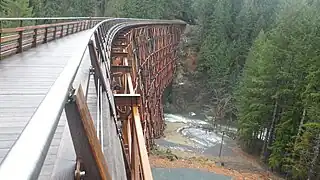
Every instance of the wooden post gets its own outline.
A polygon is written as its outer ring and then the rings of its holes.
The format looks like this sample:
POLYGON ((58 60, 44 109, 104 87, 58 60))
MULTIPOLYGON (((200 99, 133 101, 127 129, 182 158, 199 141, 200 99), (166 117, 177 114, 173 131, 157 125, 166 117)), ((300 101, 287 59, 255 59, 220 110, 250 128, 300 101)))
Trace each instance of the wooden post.
POLYGON ((61 26, 61 31, 60 38, 64 37, 63 36, 64 30, 64 25, 61 26))
MULTIPOLYGON (((19 33, 18 45, 18 49, 17 53, 21 53, 23 50, 23 31, 21 31, 23 30, 19 31, 18 35, 19 33)), ((22 27, 23 23, 22 19, 20 22, 20 27, 22 27)))
POLYGON ((88 29, 92 28, 92 21, 90 17, 89 24, 89 28, 88 29))
POLYGON ((222 149, 224 136, 225 132, 223 130, 222 134, 223 132, 222 137, 222 138, 220 146, 219 154, 219 158, 221 158, 222 149))
POLYGON ((132 138, 131 144, 132 142, 131 149, 132 147, 131 152, 131 180, 136 180, 140 179, 139 176, 139 156, 138 147, 137 137, 135 131, 134 123, 132 121, 133 118, 131 118, 131 124, 132 122, 131 131, 131 140, 132 138))
POLYGON ((23 50, 23 31, 19 31, 18 35, 19 33, 18 45, 18 49, 17 53, 21 53, 23 50))
POLYGON ((56 39, 57 27, 58 26, 54 26, 53 37, 54 41, 56 39))
POLYGON ((48 27, 45 27, 45 30, 43 43, 47 43, 48 31, 48 27))
POLYGON ((65 106, 65 110, 75 150, 77 158, 83 163, 83 170, 84 168, 86 178, 90 179, 105 180, 110 180, 112 179, 109 172, 105 158, 103 154, 101 146, 97 137, 96 132, 93 121, 86 103, 84 95, 82 89, 80 85, 77 91, 70 97, 68 102, 65 106))
POLYGON ((66 37, 69 33, 69 27, 70 29, 69 25, 68 23, 67 28, 66 37))
POLYGON ((37 29, 34 29, 34 33, 33 38, 32 47, 36 47, 37 45, 37 29))
POLYGON ((141 125, 141 121, 139 111, 137 106, 135 106, 132 108, 133 118, 133 122, 134 130, 133 134, 136 134, 137 146, 140 158, 140 163, 144 179, 149 180, 153 180, 153 178, 149 161, 148 156, 147 150, 145 144, 146 144, 145 141, 143 134, 143 130, 141 125))
POLYGON ((79 23, 78 21, 75 25, 75 32, 78 32, 79 30, 79 23))
POLYGON ((75 30, 75 24, 72 24, 72 29, 71 34, 73 34, 75 30))
POLYGON ((83 21, 80 21, 80 31, 84 30, 83 29, 83 21))

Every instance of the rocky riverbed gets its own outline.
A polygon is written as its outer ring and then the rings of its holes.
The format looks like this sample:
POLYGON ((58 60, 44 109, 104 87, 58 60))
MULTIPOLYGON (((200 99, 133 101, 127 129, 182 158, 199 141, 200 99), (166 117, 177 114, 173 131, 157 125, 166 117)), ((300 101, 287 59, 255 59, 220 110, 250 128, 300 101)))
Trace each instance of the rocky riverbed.
POLYGON ((170 114, 166 114, 165 118, 167 126, 163 138, 156 140, 156 143, 159 149, 167 151, 169 149, 176 158, 178 159, 173 161, 162 157, 152 156, 149 158, 154 169, 155 180, 170 179, 177 179, 179 173, 183 176, 184 172, 193 169, 192 172, 198 177, 202 177, 200 172, 204 172, 202 180, 213 179, 222 180, 226 178, 233 179, 280 179, 267 171, 257 162, 256 158, 246 154, 238 147, 235 140, 225 135, 224 134, 222 142, 222 133, 218 131, 213 132, 203 127, 209 125, 206 121, 199 119, 195 119, 184 116, 170 114), (159 174, 165 174, 169 175, 169 177, 159 174), (208 171, 214 174, 207 174, 208 171), (171 168, 180 168, 173 170, 171 168), (221 147, 221 156, 219 156, 220 152, 221 147), (172 171, 172 178, 170 175, 172 171))

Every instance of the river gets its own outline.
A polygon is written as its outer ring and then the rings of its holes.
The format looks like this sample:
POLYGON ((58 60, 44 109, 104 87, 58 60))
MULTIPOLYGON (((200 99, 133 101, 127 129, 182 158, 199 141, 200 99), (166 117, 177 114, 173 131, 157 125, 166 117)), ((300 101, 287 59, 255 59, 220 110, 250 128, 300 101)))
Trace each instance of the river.
POLYGON ((232 151, 229 146, 230 139, 225 134, 223 142, 222 139, 222 133, 218 132, 211 132, 201 127, 209 124, 203 120, 190 118, 178 115, 170 114, 165 114, 165 121, 168 123, 183 123, 184 125, 176 130, 179 134, 193 142, 189 144, 182 144, 176 143, 163 139, 156 140, 156 143, 161 146, 172 149, 197 152, 202 154, 209 155, 218 156, 220 151, 221 143, 222 143, 222 154, 225 156, 233 156, 232 151))

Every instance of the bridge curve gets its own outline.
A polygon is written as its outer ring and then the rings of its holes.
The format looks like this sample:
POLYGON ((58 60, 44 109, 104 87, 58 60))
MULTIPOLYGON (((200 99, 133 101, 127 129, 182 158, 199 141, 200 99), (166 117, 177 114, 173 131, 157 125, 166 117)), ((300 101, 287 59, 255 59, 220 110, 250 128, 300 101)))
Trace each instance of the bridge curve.
POLYGON ((69 179, 73 178, 96 179, 152 179, 148 155, 153 139, 159 137, 164 130, 163 113, 161 98, 164 88, 171 82, 175 67, 175 61, 177 57, 177 46, 185 26, 184 22, 178 21, 150 20, 115 18, 95 18, 81 19, 77 18, 76 21, 55 23, 50 25, 30 26, 23 28, 1 28, 0 95, 0 128, 5 131, 0 132, 0 179, 69 179), (70 27, 75 34, 56 40, 54 39, 68 35, 70 27), (39 29, 44 29, 42 39, 38 37, 39 29), (33 38, 24 40, 25 33, 33 38), (27 47, 37 47, 24 52, 27 47), (17 41, 13 46, 9 40, 17 41), (14 173, 15 169, 19 169, 19 173, 14 173), (38 42, 46 44, 37 46, 38 42))

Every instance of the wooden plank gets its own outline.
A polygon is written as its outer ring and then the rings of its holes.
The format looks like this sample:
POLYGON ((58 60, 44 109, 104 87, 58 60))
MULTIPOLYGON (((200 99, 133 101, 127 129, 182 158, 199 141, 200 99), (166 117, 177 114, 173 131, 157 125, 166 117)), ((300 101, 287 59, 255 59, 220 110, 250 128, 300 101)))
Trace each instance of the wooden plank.
POLYGON ((117 106, 137 106, 141 103, 140 98, 140 94, 114 94, 115 101, 117 106))
POLYGON ((133 124, 132 129, 132 133, 131 135, 132 139, 132 143, 131 148, 132 146, 131 153, 131 180, 136 180, 140 179, 139 176, 139 157, 138 146, 137 137, 135 133, 134 126, 133 124))
POLYGON ((140 158, 140 162, 143 174, 144 179, 147 180, 153 180, 150 164, 148 157, 145 140, 141 123, 140 114, 137 106, 135 106, 132 108, 133 116, 133 120, 135 128, 134 128, 137 138, 138 147, 140 158))
POLYGON ((10 42, 10 43, 3 45, 1 45, 1 52, 3 52, 13 49, 13 48, 17 48, 18 46, 18 42, 10 42))
POLYGON ((111 66, 111 72, 114 73, 119 73, 117 72, 126 73, 130 73, 132 70, 132 66, 122 66, 124 65, 114 66, 115 65, 111 66))
POLYGON ((126 52, 112 52, 111 55, 112 57, 116 56, 114 57, 127 57, 128 55, 128 53, 126 52))
POLYGON ((18 40, 19 36, 18 34, 12 34, 14 35, 10 35, 2 37, 1 38, 1 44, 9 41, 18 40))
POLYGON ((80 85, 73 98, 70 102, 66 104, 65 108, 70 130, 74 145, 76 154, 78 159, 80 159, 83 163, 86 175, 89 179, 96 179, 109 180, 111 179, 105 158, 104 158, 101 146, 100 147, 99 141, 96 135, 96 131, 94 126, 93 121, 86 103, 83 92, 80 85))

